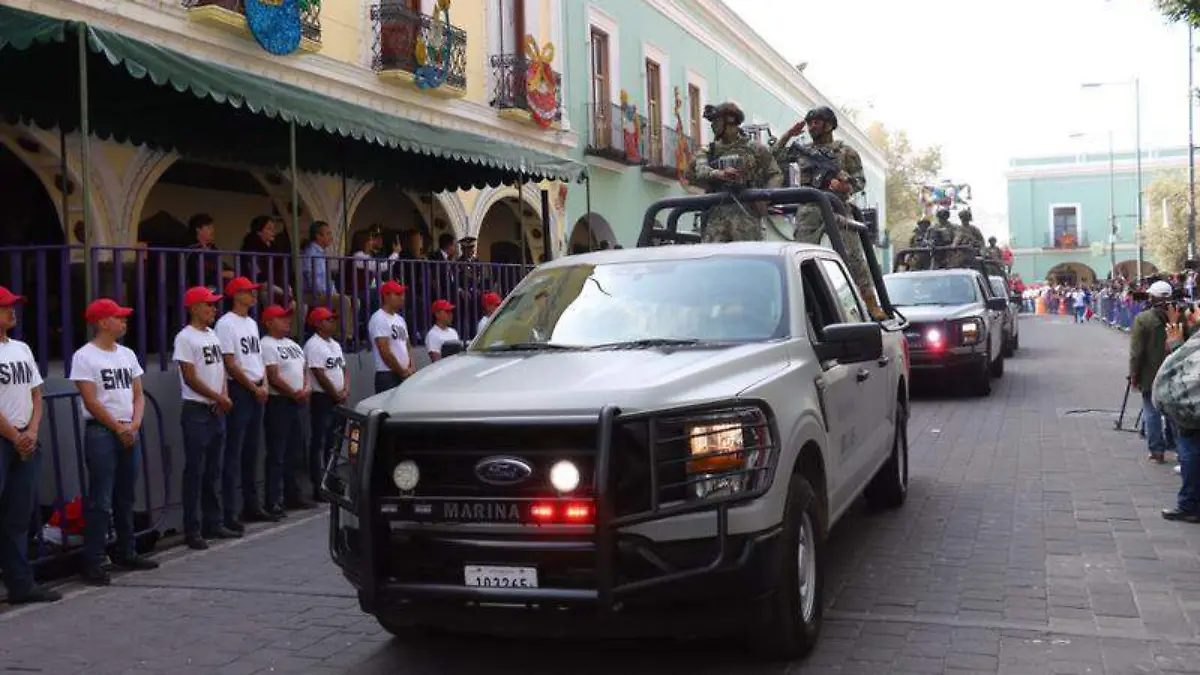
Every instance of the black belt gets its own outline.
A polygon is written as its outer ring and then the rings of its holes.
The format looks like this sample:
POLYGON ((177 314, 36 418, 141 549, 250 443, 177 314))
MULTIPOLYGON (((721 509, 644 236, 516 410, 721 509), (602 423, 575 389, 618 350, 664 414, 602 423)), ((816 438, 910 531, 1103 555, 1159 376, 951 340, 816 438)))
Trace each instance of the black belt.
POLYGON ((185 399, 182 402, 185 407, 190 407, 201 408, 213 415, 215 415, 217 411, 217 405, 214 403, 208 403, 185 399))

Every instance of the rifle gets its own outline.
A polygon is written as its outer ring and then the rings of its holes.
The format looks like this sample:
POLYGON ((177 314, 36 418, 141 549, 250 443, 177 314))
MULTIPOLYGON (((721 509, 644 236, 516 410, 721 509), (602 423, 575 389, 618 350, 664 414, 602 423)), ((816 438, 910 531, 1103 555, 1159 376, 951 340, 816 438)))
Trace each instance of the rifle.
POLYGON ((791 159, 799 165, 799 174, 796 178, 800 187, 811 187, 834 194, 841 198, 841 195, 829 189, 831 182, 842 174, 842 170, 836 159, 825 154, 813 146, 809 145, 795 145, 790 148, 791 159))

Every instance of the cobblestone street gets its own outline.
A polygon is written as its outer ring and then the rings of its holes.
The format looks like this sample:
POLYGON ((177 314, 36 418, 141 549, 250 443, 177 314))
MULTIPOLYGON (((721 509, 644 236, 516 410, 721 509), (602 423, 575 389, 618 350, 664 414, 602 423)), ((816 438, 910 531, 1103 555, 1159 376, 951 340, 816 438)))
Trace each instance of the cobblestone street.
POLYGON ((804 662, 771 668, 753 665, 733 642, 659 643, 538 642, 446 637, 417 648, 400 648, 358 608, 348 585, 328 559, 325 514, 253 530, 248 538, 197 553, 174 549, 158 556, 165 564, 156 572, 117 575, 113 586, 97 590, 71 584, 62 603, 0 612, 0 672, 99 675, 170 673, 434 674, 711 673, 899 674, 1200 673, 1200 527, 1163 521, 1158 510, 1172 503, 1178 479, 1169 466, 1149 465, 1139 436, 1112 429, 1123 388, 1128 337, 1097 325, 1077 326, 1064 319, 1024 318, 1021 348, 990 398, 977 399, 939 392, 916 392, 910 429, 912 485, 908 504, 898 512, 877 515, 858 510, 839 524, 831 539, 825 634, 816 652, 804 662))

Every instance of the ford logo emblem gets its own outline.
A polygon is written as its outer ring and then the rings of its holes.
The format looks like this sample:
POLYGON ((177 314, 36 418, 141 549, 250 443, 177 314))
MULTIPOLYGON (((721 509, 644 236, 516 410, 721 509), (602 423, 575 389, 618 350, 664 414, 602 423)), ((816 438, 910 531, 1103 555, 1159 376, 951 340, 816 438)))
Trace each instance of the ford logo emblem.
POLYGON ((489 457, 478 462, 475 467, 475 473, 479 480, 490 485, 501 486, 509 486, 523 482, 533 474, 533 467, 523 460, 511 457, 489 457))

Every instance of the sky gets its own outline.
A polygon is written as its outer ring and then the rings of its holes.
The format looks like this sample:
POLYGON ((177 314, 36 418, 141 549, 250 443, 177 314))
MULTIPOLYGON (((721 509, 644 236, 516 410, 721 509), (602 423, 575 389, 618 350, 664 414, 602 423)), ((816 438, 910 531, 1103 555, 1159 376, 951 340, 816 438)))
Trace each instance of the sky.
POLYGON ((1142 147, 1187 147, 1188 101, 1187 86, 1188 52, 1186 27, 1167 24, 1149 0, 846 0, 724 0, 739 15, 791 63, 808 62, 804 75, 836 104, 859 109, 863 124, 879 120, 890 129, 906 131, 916 145, 941 145, 944 161, 942 177, 972 185, 972 210, 981 229, 1004 240, 1007 230, 1005 172, 1012 157, 1098 152, 1107 153, 1110 129, 1118 152, 1135 148, 1135 99, 1132 79, 1140 79, 1142 147), (1084 82, 1118 83, 1097 89, 1082 89, 1084 82))

